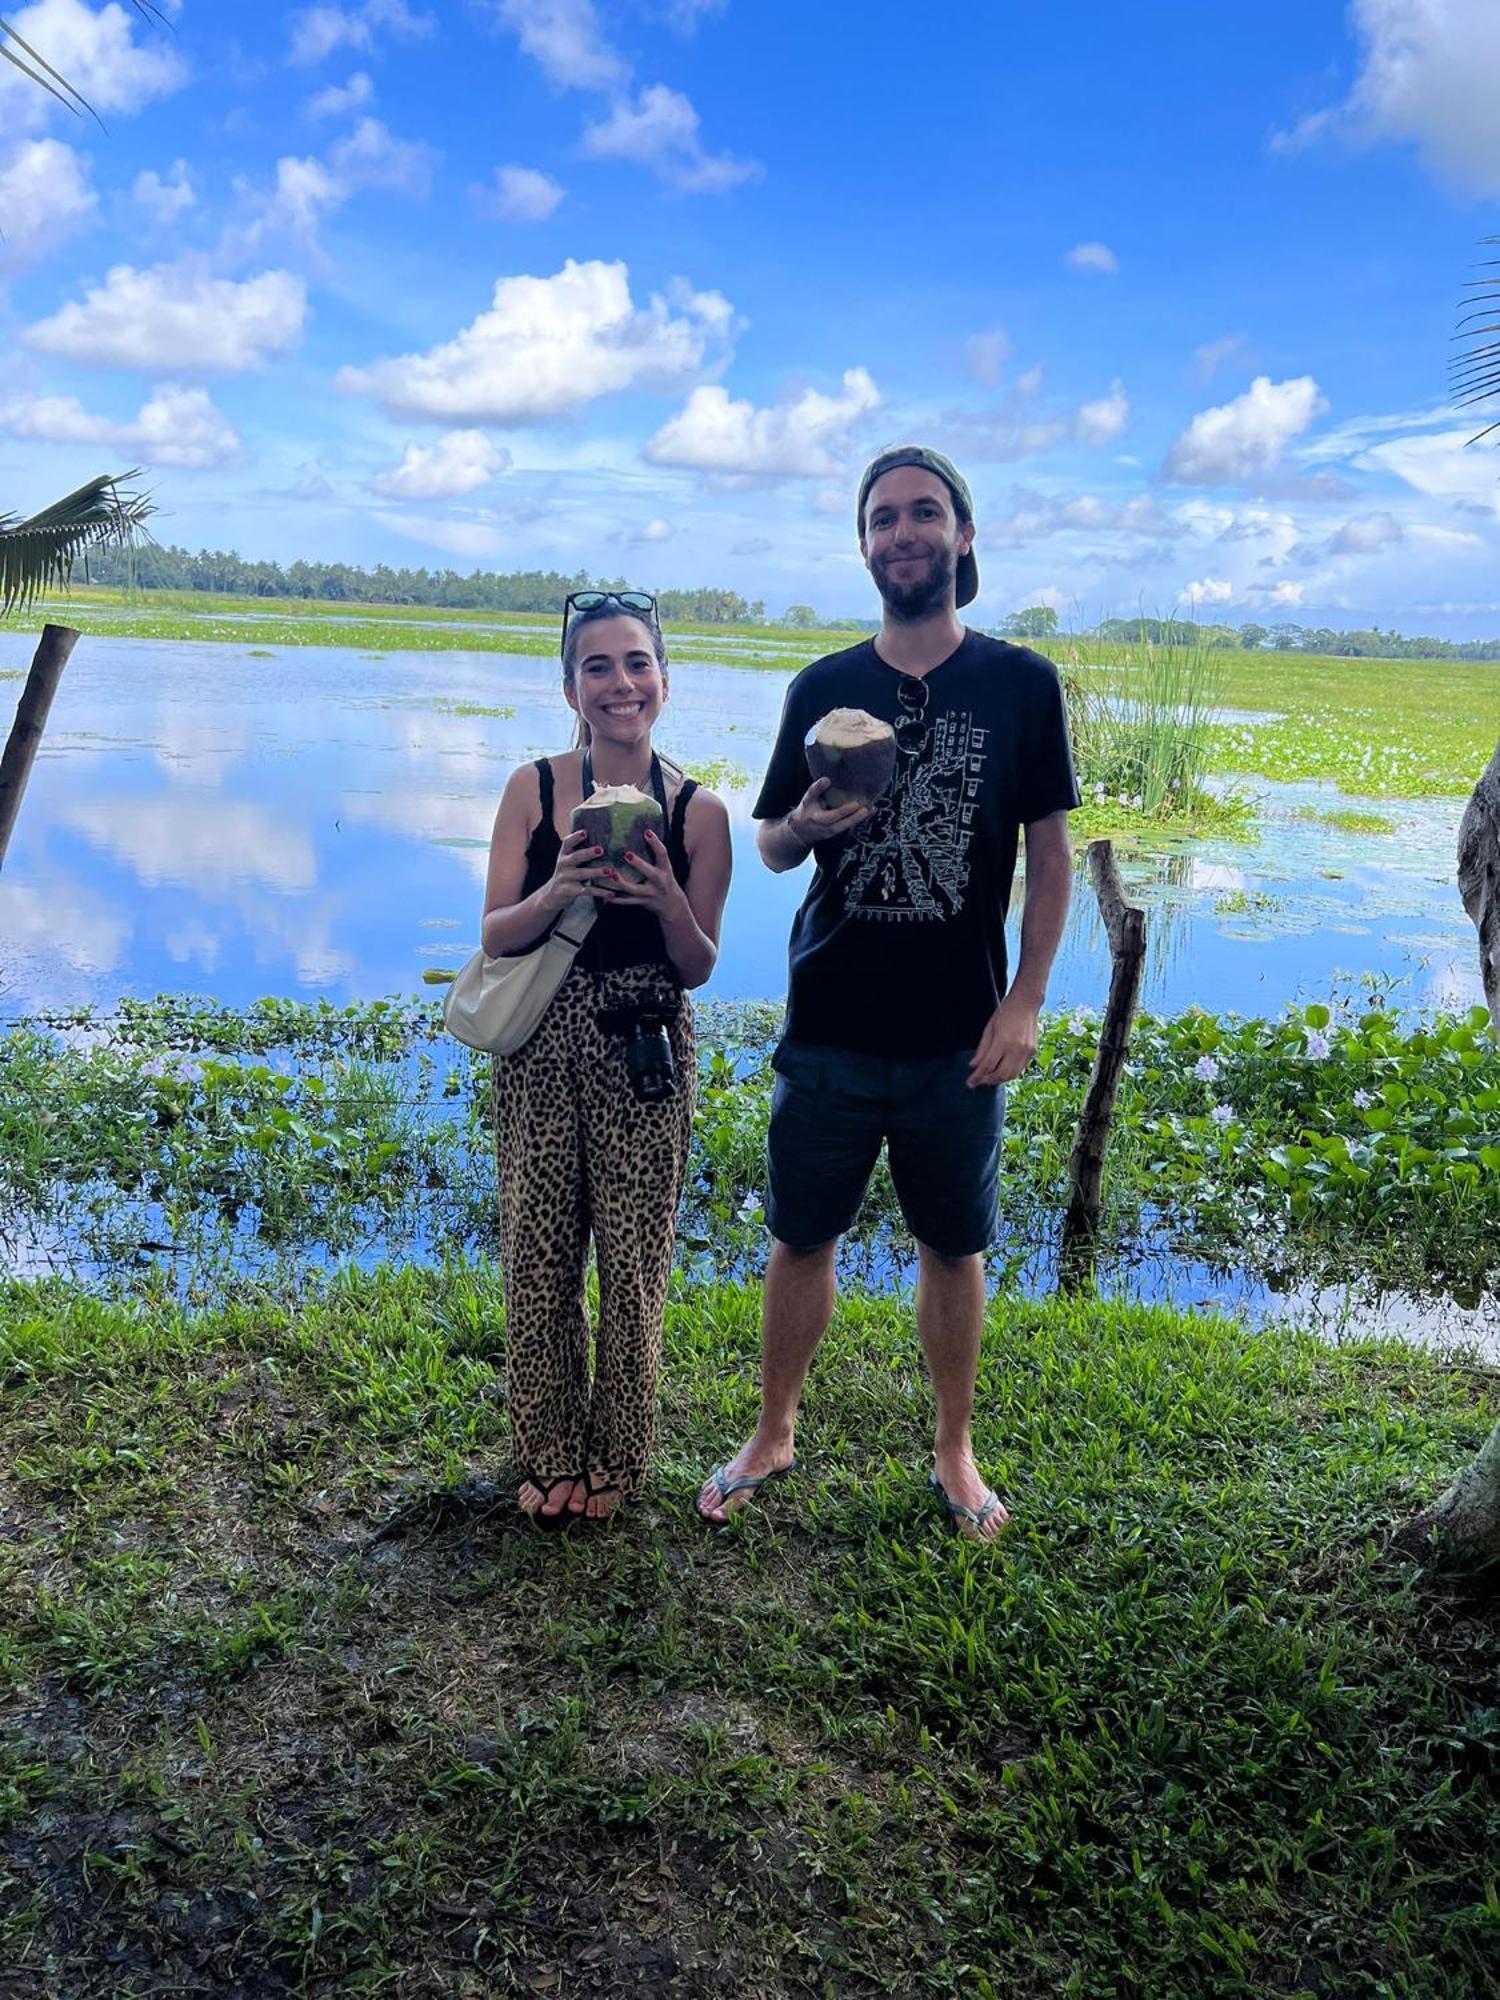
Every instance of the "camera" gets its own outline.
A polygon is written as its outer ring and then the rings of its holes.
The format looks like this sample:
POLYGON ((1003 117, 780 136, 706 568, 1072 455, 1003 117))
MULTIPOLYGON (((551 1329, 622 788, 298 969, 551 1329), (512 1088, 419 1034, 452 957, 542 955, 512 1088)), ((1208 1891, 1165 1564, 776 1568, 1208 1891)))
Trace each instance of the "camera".
POLYGON ((668 1023, 677 1016, 678 1009, 646 1004, 600 1009, 597 1019, 602 1030, 621 1037, 627 1076, 634 1096, 641 1102, 658 1103, 670 1098, 676 1086, 676 1065, 667 1031, 668 1023))

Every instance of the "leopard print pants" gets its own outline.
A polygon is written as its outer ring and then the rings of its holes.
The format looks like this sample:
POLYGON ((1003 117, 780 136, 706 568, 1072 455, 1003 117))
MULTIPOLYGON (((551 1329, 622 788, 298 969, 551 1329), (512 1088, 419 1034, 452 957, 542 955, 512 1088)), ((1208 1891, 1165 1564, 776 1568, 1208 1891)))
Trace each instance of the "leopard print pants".
POLYGON ((574 964, 528 1044, 513 1056, 493 1058, 492 1096, 498 1171, 501 1253, 506 1303, 508 1400, 514 1454, 519 1473, 544 1493, 560 1481, 586 1477, 589 1490, 635 1494, 647 1474, 653 1450, 664 1308, 674 1249, 675 1218, 686 1169, 696 1084, 692 1016, 687 1000, 668 1030, 677 1069, 677 1089, 663 1103, 642 1103, 630 1088, 620 1036, 599 1028, 597 1009, 632 1004, 661 991, 662 972, 648 965, 600 974, 574 964), (585 1269, 592 1235, 599 1282, 599 1317, 591 1382, 585 1269))

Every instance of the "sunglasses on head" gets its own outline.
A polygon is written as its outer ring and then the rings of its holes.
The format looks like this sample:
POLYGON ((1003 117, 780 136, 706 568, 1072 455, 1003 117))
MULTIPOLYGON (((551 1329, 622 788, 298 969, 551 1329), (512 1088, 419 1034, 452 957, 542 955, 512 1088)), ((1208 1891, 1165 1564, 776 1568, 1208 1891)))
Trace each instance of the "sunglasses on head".
POLYGON ((592 612, 608 604, 615 604, 628 614, 652 617, 656 615, 656 600, 653 595, 639 591, 586 590, 572 593, 566 597, 563 609, 561 645, 565 644, 569 623, 574 614, 592 612))

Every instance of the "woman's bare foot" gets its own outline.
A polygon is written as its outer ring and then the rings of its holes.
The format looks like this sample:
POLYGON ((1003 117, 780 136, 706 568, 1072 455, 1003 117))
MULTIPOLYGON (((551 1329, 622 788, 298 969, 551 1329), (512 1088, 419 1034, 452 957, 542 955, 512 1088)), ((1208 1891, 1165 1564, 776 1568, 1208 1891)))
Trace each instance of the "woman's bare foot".
POLYGON ((518 1490, 517 1504, 520 1511, 532 1518, 555 1519, 570 1507, 575 1495, 584 1491, 581 1483, 564 1479, 553 1483, 545 1494, 532 1481, 523 1482, 518 1490))
POLYGON ((605 1489, 598 1492, 589 1494, 586 1503, 586 1514, 590 1520, 604 1520, 616 1513, 623 1504, 624 1496, 618 1489, 605 1489))

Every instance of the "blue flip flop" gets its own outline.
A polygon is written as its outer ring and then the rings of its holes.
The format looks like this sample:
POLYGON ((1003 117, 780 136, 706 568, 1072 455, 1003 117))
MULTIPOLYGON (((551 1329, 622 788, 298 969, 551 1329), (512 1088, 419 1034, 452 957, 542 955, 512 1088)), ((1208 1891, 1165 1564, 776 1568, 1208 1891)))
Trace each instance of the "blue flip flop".
MULTIPOLYGON (((719 1504, 723 1505, 732 1495, 742 1491, 753 1493, 768 1482, 786 1477, 800 1469, 800 1460, 795 1459, 787 1465, 758 1476, 743 1475, 730 1481, 728 1462, 713 1469, 708 1476, 717 1488, 719 1504)), ((695 1514, 708 1525, 715 1528, 726 1526, 740 1510, 735 1510, 723 1522, 715 1520, 703 1511, 695 1497, 693 1505, 695 1514)))
POLYGON ((976 1510, 952 1499, 938 1479, 934 1471, 928 1475, 928 1485, 944 1506, 949 1527, 961 1537, 972 1541, 991 1542, 999 1538, 983 1533, 984 1525, 1001 1505, 999 1497, 992 1489, 987 1490, 980 1508, 976 1510))

